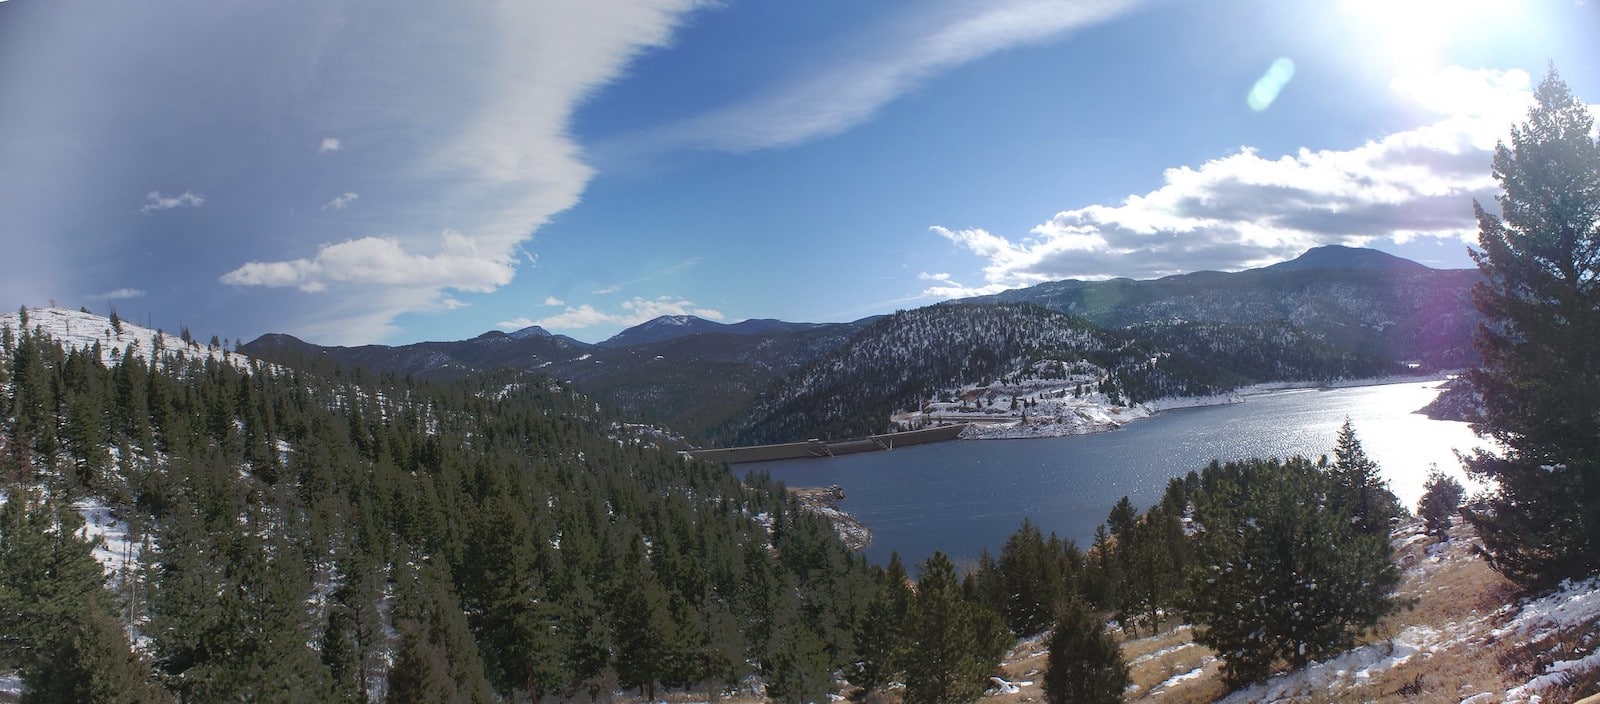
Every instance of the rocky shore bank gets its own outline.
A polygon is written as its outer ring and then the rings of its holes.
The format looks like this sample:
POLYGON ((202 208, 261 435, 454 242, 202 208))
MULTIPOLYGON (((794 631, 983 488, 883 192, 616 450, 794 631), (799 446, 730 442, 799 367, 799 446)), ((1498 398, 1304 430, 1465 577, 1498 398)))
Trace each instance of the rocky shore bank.
POLYGON ((820 515, 829 520, 845 545, 852 550, 860 551, 869 546, 872 538, 872 531, 856 517, 838 508, 838 502, 844 498, 844 491, 838 484, 825 487, 792 487, 788 490, 799 502, 804 509, 820 515))

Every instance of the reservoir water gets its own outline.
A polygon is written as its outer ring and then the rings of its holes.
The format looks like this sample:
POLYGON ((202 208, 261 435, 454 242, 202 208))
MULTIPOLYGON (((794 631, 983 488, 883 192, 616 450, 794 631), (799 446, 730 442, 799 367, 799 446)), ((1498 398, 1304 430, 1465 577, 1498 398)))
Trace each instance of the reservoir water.
POLYGON ((879 564, 897 550, 909 566, 940 549, 959 561, 973 560, 985 546, 994 554, 1026 516, 1048 535, 1051 531, 1086 548, 1112 505, 1125 494, 1142 510, 1159 500, 1168 480, 1202 468, 1210 460, 1331 454, 1340 425, 1349 417, 1367 454, 1378 462, 1393 491, 1414 511, 1431 464, 1473 488, 1454 455, 1483 445, 1465 423, 1433 420, 1414 412, 1436 397, 1440 381, 1320 390, 1293 390, 1250 396, 1241 404, 1166 411, 1111 432, 1046 439, 957 441, 834 458, 794 460, 737 466, 738 472, 766 472, 791 486, 841 485, 846 495, 839 508, 854 514, 874 531, 873 541, 865 554, 879 564))

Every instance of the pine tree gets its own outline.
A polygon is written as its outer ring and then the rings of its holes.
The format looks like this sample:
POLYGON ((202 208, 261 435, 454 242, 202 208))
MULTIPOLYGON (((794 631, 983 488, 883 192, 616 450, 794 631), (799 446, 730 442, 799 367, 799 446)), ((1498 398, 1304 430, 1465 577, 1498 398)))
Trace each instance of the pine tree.
POLYGON ((69 505, 22 485, 7 486, 8 499, 0 508, 0 667, 17 667, 25 670, 44 666, 51 658, 49 651, 58 634, 70 628, 74 618, 96 609, 109 619, 114 615, 109 595, 104 592, 104 570, 92 555, 93 545, 79 534, 83 520, 69 505))
POLYGON ((784 704, 805 704, 809 702, 827 701, 833 685, 830 664, 825 642, 809 628, 797 623, 787 630, 784 642, 774 657, 774 666, 767 683, 767 693, 770 700, 784 704))
POLYGON ((1187 573, 1187 596, 1183 606, 1198 627, 1194 640, 1216 650, 1225 660, 1222 677, 1227 685, 1235 688, 1266 677, 1279 662, 1296 667, 1341 651, 1398 606, 1391 594, 1400 581, 1388 536, 1362 532, 1347 512, 1335 509, 1331 498, 1341 487, 1321 466, 1299 457, 1286 460, 1253 460, 1207 468, 1204 487, 1196 496, 1193 559, 1187 573))
POLYGON ((1147 623, 1153 634, 1158 629, 1161 610, 1171 605, 1176 600, 1187 550, 1182 528, 1176 516, 1168 513, 1159 505, 1152 508, 1130 529, 1126 546, 1120 551, 1126 577, 1121 595, 1120 618, 1124 626, 1136 632, 1138 623, 1147 623))
POLYGON ((1049 552, 1044 538, 1030 520, 1024 519, 1023 523, 1002 548, 998 569, 1004 597, 1003 610, 1007 625, 1014 633, 1024 636, 1040 633, 1049 626, 1052 615, 1063 598, 1065 585, 1054 555, 1049 552))
POLYGON ((1585 104, 1571 93, 1552 68, 1536 90, 1527 121, 1512 129, 1510 146, 1498 144, 1492 170, 1502 189, 1499 217, 1475 203, 1481 250, 1472 254, 1485 280, 1474 289, 1474 302, 1485 318, 1474 340, 1483 362, 1468 377, 1483 399, 1482 415, 1474 423, 1475 431, 1496 441, 1504 452, 1481 451, 1467 461, 1471 472, 1492 482, 1496 490, 1485 508, 1467 513, 1485 543, 1493 567, 1515 581, 1535 588, 1600 571, 1600 143, 1594 136, 1594 120, 1585 104))
POLYGON ((895 617, 892 595, 888 587, 880 585, 857 626, 853 644, 858 659, 846 669, 846 679, 864 692, 870 693, 888 684, 898 672, 895 668, 899 661, 896 651, 901 647, 901 625, 895 617))
POLYGON ((1047 667, 1043 682, 1046 701, 1052 704, 1097 704, 1123 701, 1123 693, 1130 682, 1129 671, 1117 642, 1095 618, 1081 601, 1072 598, 1057 618, 1048 642, 1047 667))
POLYGON ((150 682, 148 665, 131 650, 126 631, 101 607, 93 602, 80 612, 72 615, 67 624, 52 640, 46 651, 47 657, 38 665, 25 671, 23 679, 24 689, 21 699, 22 704, 151 704, 171 701, 171 697, 150 682))
POLYGON ((980 606, 966 599, 956 578, 954 567, 942 552, 936 552, 922 563, 922 572, 917 584, 908 628, 905 701, 909 704, 953 704, 978 700, 984 690, 987 676, 998 663, 1000 653, 995 652, 992 634, 983 622, 984 616, 995 617, 980 606))
MULTIPOLYGON (((449 575, 441 568, 411 559, 394 570, 397 597, 393 615, 401 639, 388 675, 389 691, 387 702, 399 703, 447 702, 451 704, 486 704, 494 700, 477 644, 472 636, 462 609, 451 588, 449 575)), ((416 556, 407 549, 400 554, 416 556)))
POLYGON ((1419 501, 1418 512, 1425 522, 1427 534, 1442 538, 1448 535, 1453 517, 1459 510, 1465 491, 1461 484, 1451 477, 1434 468, 1431 472, 1424 488, 1424 493, 1419 501))
POLYGON ((459 692, 451 675, 448 657, 441 647, 429 640, 426 626, 415 621, 398 622, 399 641, 388 678, 388 691, 385 701, 389 704, 455 704, 471 701, 459 692))
POLYGON ((1399 502, 1389 490, 1386 481, 1381 477, 1379 467, 1366 453, 1355 433, 1350 419, 1346 418, 1338 433, 1335 449, 1335 461, 1332 472, 1338 486, 1334 496, 1336 508, 1349 514, 1359 530, 1366 534, 1385 535, 1389 533, 1391 520, 1400 514, 1399 502))

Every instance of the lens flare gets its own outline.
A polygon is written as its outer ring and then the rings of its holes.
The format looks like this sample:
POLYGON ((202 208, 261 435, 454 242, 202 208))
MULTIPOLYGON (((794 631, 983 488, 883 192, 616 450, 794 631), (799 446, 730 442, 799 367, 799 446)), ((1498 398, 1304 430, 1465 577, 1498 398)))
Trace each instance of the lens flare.
POLYGON ((1257 80, 1247 96, 1247 102, 1251 109, 1259 112, 1268 109, 1275 101, 1283 89, 1292 79, 1295 73, 1294 61, 1286 57, 1280 57, 1274 61, 1263 76, 1257 80))

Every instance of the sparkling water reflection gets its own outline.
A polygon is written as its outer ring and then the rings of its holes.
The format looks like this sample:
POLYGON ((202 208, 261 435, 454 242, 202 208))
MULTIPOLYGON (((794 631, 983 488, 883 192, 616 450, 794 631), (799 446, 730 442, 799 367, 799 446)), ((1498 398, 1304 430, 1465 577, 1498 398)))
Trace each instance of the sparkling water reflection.
POLYGON ((764 471, 793 486, 841 485, 848 496, 840 505, 874 529, 874 541, 866 555, 881 563, 895 550, 910 564, 939 549, 959 560, 973 560, 985 546, 993 552, 1026 516, 1043 529, 1086 545, 1114 501, 1126 494, 1142 509, 1158 500, 1168 479, 1202 468, 1207 461, 1300 454, 1315 458, 1332 450, 1338 428, 1348 416, 1369 455, 1377 461, 1395 493, 1413 509, 1432 463, 1468 485, 1455 454, 1481 445, 1465 423, 1431 420, 1414 412, 1437 396, 1439 381, 1324 390, 1293 390, 1249 397, 1244 404, 1169 411, 1109 433, 1048 439, 961 441, 821 460, 797 460, 736 467, 739 472, 764 471))

